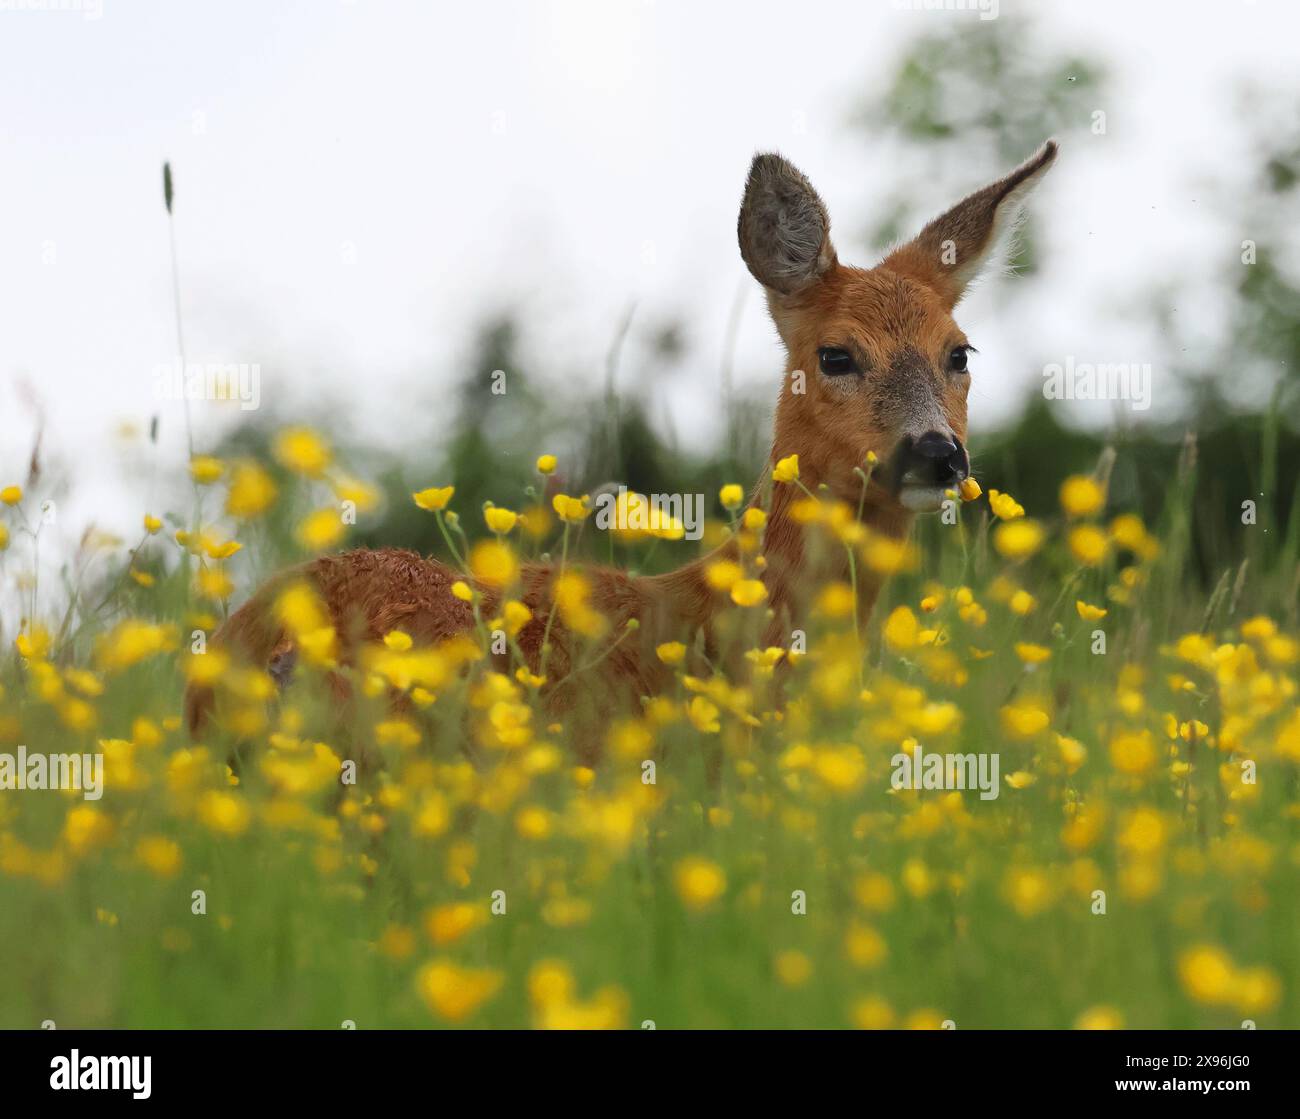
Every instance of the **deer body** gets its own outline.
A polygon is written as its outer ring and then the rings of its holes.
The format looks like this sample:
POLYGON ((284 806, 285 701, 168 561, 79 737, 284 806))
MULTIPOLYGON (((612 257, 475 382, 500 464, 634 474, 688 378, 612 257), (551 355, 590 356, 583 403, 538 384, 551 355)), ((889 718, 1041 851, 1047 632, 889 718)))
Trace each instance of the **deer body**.
MULTIPOLYGON (((743 259, 766 293, 769 310, 787 351, 786 374, 776 412, 770 464, 797 454, 801 487, 827 493, 855 508, 873 533, 906 538, 915 512, 937 509, 945 492, 966 477, 967 340, 950 313, 1011 224, 1026 193, 1056 157, 1051 141, 1019 168, 960 202, 871 270, 841 265, 831 242, 826 207, 803 175, 779 155, 759 155, 751 167, 737 229, 743 259)), ((583 566, 593 606, 610 624, 603 650, 589 669, 578 661, 578 644, 559 619, 550 619, 555 566, 526 564, 516 596, 534 615, 516 635, 516 643, 534 674, 545 664, 551 708, 568 711, 581 694, 599 717, 662 690, 673 676, 655 655, 656 644, 676 640, 691 646, 699 637, 713 664, 714 622, 729 600, 708 585, 707 564, 738 555, 734 539, 715 553, 662 576, 633 576, 614 568, 583 566)), ((321 557, 270 580, 221 627, 215 638, 285 683, 297 659, 293 641, 276 620, 274 604, 281 587, 303 579, 317 590, 341 643, 340 662, 348 665, 357 647, 401 629, 419 645, 436 645, 476 627, 473 609, 450 592, 459 572, 409 551, 380 548, 321 557)), ((784 645, 811 589, 831 578, 848 581, 848 559, 815 553, 789 507, 804 494, 787 484, 773 488, 762 543, 762 576, 771 609, 762 644, 784 645)), ((190 728, 196 732, 214 705, 211 691, 192 687, 186 696, 190 728)), ((880 585, 858 572, 855 590, 861 622, 871 613, 880 585)), ((500 604, 496 591, 482 586, 481 616, 491 618, 500 604)), ((344 696, 347 682, 335 675, 335 687, 344 696)))

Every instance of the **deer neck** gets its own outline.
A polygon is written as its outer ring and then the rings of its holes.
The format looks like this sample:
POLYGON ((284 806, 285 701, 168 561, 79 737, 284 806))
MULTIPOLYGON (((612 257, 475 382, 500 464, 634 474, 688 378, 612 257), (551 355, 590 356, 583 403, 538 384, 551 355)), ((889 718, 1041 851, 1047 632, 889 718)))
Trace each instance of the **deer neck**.
MULTIPOLYGON (((793 515, 794 505, 807 498, 806 490, 821 497, 834 496, 849 503, 869 531, 901 540, 909 533, 913 515, 890 503, 874 489, 862 494, 862 481, 850 467, 843 471, 827 469, 813 459, 806 467, 801 460, 800 484, 771 484, 770 471, 781 456, 775 448, 749 505, 761 508, 762 495, 770 489, 771 498, 762 539, 761 577, 774 615, 762 636, 764 645, 787 645, 791 629, 799 625, 810 599, 819 587, 832 580, 848 582, 854 578, 846 548, 827 540, 819 528, 802 524, 793 515)), ((709 585, 706 572, 712 564, 740 559, 740 547, 734 537, 712 552, 672 572, 650 579, 676 622, 692 628, 707 627, 729 602, 709 585)), ((859 621, 866 622, 884 580, 857 563, 856 582, 859 621)), ((752 559, 745 567, 752 570, 752 559)))

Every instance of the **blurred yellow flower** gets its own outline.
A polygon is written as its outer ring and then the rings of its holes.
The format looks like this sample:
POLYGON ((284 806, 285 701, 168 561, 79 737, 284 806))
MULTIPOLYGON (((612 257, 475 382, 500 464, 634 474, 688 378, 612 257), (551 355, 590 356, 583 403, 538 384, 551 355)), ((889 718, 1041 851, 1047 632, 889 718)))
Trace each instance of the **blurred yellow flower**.
POLYGON ((1067 542, 1070 552, 1079 563, 1090 567, 1099 565, 1107 554, 1109 541, 1104 531, 1092 525, 1082 525, 1074 528, 1068 533, 1067 542))
POLYGON ((1061 507, 1068 516, 1073 518, 1094 516, 1101 511, 1105 504, 1106 498, 1105 489, 1092 478, 1079 475, 1067 477, 1060 487, 1059 496, 1061 507))
POLYGON ((754 606, 766 600, 767 596, 766 586, 759 580, 751 579, 737 580, 731 587, 730 596, 733 602, 744 607, 754 606))
POLYGON ((489 919, 486 904, 462 901, 449 903, 432 908, 425 916, 425 931, 434 945, 443 946, 454 943, 489 919))
POLYGON ((1014 646, 1016 654, 1021 661, 1027 665, 1038 665, 1051 657, 1051 650, 1044 646, 1026 642, 1017 642, 1014 646))
POLYGON ((338 510, 331 507, 325 507, 314 511, 301 521, 295 531, 295 537, 304 548, 313 551, 323 550, 335 546, 345 535, 345 525, 338 510))
POLYGON ((277 489, 269 473, 254 461, 244 460, 234 464, 225 507, 227 514, 240 519, 251 519, 260 516, 275 502, 277 489))
POLYGON ((221 478, 225 470, 225 464, 218 458, 211 456, 196 456, 191 460, 190 467, 191 475, 195 482, 201 485, 212 484, 221 478))
POLYGON ((179 871, 183 860, 180 846, 172 839, 162 836, 152 835, 141 838, 136 847, 135 854, 136 861, 156 876, 163 879, 173 878, 179 871))
POLYGON ((416 977, 416 990, 433 1013, 450 1022, 459 1023, 470 1017, 499 990, 504 981, 504 974, 494 969, 464 967, 446 959, 437 959, 421 967, 416 977))
POLYGON ((733 511, 739 507, 744 499, 744 492, 741 486, 735 483, 724 485, 719 492, 719 499, 722 506, 726 509, 733 511))
POLYGON ((214 791, 209 791, 198 798, 197 813, 200 821, 211 830, 220 834, 233 837, 243 834, 250 824, 252 813, 245 799, 237 794, 214 791))
POLYGON ((273 443, 273 454, 284 467, 296 473, 313 478, 321 477, 330 465, 333 457, 328 444, 317 432, 305 427, 291 427, 278 432, 273 443))
POLYGON ((471 571, 478 581, 489 586, 500 588, 512 585, 518 577, 519 565, 514 553, 508 545, 494 540, 486 540, 476 543, 470 552, 469 563, 471 571))
POLYGON ((23 494, 22 488, 17 485, 10 485, 0 489, 0 503, 10 506, 15 506, 21 502, 23 494))
POLYGON ((551 454, 543 454, 537 458, 535 466, 538 472, 544 475, 549 475, 553 473, 557 467, 557 459, 555 455, 551 454))
POLYGON ((727 882, 724 872, 717 863, 703 857, 693 856, 679 861, 674 868, 674 879, 677 891, 687 908, 698 911, 706 909, 714 903, 725 893, 727 882))
POLYGON ((813 970, 812 962, 805 953, 795 950, 787 950, 777 954, 773 962, 773 971, 779 983, 787 988, 797 988, 806 984, 811 977, 813 970))
POLYGON ((1019 561, 1029 558, 1039 550, 1045 538, 1045 531, 1038 522, 1027 518, 1005 521, 996 526, 993 533, 993 544, 999 554, 1009 559, 1019 561))
POLYGON ((1079 1014, 1075 1021, 1074 1028, 1078 1030, 1120 1030, 1124 1028, 1124 1018, 1121 1012, 1112 1006, 1098 1005, 1089 1008, 1079 1014))

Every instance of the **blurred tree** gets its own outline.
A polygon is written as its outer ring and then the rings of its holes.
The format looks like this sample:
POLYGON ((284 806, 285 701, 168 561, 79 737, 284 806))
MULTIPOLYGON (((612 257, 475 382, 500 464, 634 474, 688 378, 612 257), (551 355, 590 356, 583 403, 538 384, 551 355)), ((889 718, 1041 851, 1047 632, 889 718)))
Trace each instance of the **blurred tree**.
MULTIPOLYGON (((1062 138, 1090 127, 1091 116, 1106 89, 1106 72, 1101 63, 1075 53, 1053 54, 1042 47, 1033 25, 1023 18, 1006 17, 991 21, 943 20, 934 30, 915 39, 888 71, 883 93, 867 102, 853 119, 874 151, 882 141, 893 141, 904 159, 914 164, 908 173, 892 173, 890 177, 897 184, 868 238, 880 250, 914 233, 933 213, 908 185, 919 181, 951 183, 955 168, 973 183, 988 181, 1030 156, 1049 137, 1062 138)), ((1023 272, 1032 269, 1032 228, 1026 226, 1018 242, 1018 256, 1011 262, 1023 272)))

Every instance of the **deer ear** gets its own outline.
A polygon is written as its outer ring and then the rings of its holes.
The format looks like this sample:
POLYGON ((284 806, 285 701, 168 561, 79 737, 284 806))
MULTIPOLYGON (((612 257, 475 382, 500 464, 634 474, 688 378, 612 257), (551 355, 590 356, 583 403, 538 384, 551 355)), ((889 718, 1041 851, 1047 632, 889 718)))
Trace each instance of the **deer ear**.
POLYGON ((1004 177, 973 193, 926 226, 915 240, 893 251, 880 267, 913 277, 936 291, 952 307, 960 300, 973 281, 1010 242, 1025 199, 1055 160, 1058 151, 1056 141, 1049 140, 1028 160, 1004 177))
POLYGON ((738 236, 742 258, 755 278, 767 288, 779 294, 792 295, 808 287, 836 263, 836 255, 829 237, 829 217, 822 201, 805 176, 787 160, 774 153, 756 154, 750 169, 738 222, 738 236))

